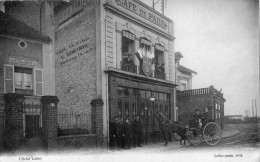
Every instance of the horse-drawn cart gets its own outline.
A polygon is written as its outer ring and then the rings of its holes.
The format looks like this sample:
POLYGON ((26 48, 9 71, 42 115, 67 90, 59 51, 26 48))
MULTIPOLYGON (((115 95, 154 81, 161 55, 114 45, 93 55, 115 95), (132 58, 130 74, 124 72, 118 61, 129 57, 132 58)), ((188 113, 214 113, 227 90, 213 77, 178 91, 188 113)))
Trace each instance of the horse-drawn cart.
POLYGON ((191 124, 187 130, 186 135, 188 142, 193 145, 197 145, 203 142, 203 141, 207 143, 209 145, 216 145, 220 141, 222 134, 221 129, 219 125, 213 121, 208 121, 200 127, 199 126, 195 127, 191 127, 191 124))
POLYGON ((161 113, 157 113, 157 119, 162 132, 164 134, 165 146, 168 144, 168 140, 166 136, 167 132, 176 133, 181 137, 181 141, 180 142, 182 146, 182 140, 186 140, 192 145, 197 145, 202 143, 205 142, 209 145, 216 145, 220 141, 222 134, 222 132, 220 126, 212 120, 204 121, 196 121, 195 119, 191 120, 190 119, 189 125, 188 127, 182 126, 180 122, 173 122, 173 123, 164 117, 161 113))

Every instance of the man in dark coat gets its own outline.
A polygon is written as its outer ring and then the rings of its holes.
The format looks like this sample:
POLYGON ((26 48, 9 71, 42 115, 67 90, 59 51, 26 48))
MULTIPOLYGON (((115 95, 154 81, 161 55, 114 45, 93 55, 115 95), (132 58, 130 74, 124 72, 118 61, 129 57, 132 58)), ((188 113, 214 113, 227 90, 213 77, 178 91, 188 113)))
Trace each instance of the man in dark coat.
POLYGON ((128 53, 127 55, 128 57, 123 59, 123 61, 124 63, 134 65, 133 58, 132 59, 132 54, 128 53))
POLYGON ((109 127, 109 131, 110 143, 110 147, 113 148, 117 145, 116 142, 117 142, 116 139, 116 124, 118 120, 118 118, 116 117, 108 124, 110 124, 109 127))
POLYGON ((138 146, 139 147, 143 147, 141 146, 142 138, 142 125, 140 121, 139 116, 136 116, 135 120, 133 121, 131 125, 132 125, 133 137, 133 145, 134 147, 138 146))
POLYGON ((122 127, 122 132, 124 140, 124 144, 126 149, 130 149, 131 145, 131 138, 132 130, 131 125, 129 121, 129 119, 126 119, 122 127))
POLYGON ((197 125, 197 126, 201 127, 202 126, 202 122, 203 116, 201 115, 199 110, 197 109, 196 109, 194 117, 195 121, 197 125))
POLYGON ((122 131, 122 123, 121 119, 118 119, 115 126, 115 132, 116 140, 117 148, 120 149, 121 149, 121 145, 122 131))

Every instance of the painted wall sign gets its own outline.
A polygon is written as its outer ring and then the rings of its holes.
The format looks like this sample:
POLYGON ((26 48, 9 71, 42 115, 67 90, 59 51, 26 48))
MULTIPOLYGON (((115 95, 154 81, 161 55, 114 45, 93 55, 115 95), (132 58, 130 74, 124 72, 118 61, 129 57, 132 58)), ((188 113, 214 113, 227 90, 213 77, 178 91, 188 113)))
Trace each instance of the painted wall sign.
POLYGON ((81 39, 78 41, 70 43, 67 47, 63 47, 62 49, 57 50, 56 55, 59 56, 60 59, 59 60, 60 65, 62 65, 67 64, 67 63, 76 59, 94 50, 94 48, 90 47, 89 46, 89 41, 88 43, 89 37, 87 37, 82 39, 81 39))
POLYGON ((155 13, 151 11, 146 8, 139 5, 138 5, 131 0, 115 0, 116 4, 136 14, 140 16, 157 25, 165 29, 167 28, 167 24, 166 20, 165 20, 159 16, 155 13))
POLYGON ((30 66, 34 67, 38 65, 38 62, 35 60, 28 58, 13 56, 9 56, 9 61, 10 63, 19 64, 23 65, 30 66))
POLYGON ((54 18, 54 24, 58 25, 59 24, 63 22, 78 12, 87 4, 88 0, 74 0, 70 2, 67 7, 56 14, 54 18))

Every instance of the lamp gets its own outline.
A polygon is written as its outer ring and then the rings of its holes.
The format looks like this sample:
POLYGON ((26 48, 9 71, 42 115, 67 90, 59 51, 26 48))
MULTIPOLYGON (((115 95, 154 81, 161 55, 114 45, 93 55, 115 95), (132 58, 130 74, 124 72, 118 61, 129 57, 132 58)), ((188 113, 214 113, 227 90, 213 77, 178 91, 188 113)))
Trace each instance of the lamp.
POLYGON ((150 101, 155 101, 155 97, 151 96, 153 97, 150 97, 150 101))

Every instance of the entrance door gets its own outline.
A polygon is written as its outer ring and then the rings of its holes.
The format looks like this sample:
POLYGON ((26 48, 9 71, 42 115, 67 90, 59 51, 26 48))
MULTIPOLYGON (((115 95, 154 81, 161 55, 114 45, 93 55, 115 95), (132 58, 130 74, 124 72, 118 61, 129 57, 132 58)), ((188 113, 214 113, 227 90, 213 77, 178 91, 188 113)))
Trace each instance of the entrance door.
POLYGON ((39 128, 40 122, 40 115, 26 115, 25 118, 26 127, 25 128, 25 137, 28 138, 32 138, 39 137, 40 133, 40 126, 39 128))

